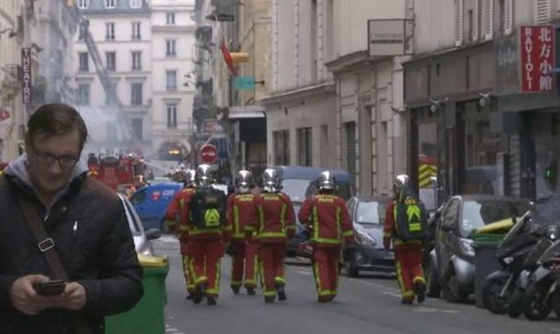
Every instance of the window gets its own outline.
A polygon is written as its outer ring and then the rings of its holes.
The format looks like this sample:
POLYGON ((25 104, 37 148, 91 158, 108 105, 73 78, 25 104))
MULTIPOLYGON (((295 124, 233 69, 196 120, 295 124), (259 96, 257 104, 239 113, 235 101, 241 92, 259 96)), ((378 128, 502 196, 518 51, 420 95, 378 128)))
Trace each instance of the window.
POLYGON ((177 105, 175 104, 168 104, 167 107, 167 127, 170 128, 177 128, 177 105))
POLYGON ((117 0, 104 0, 105 8, 115 8, 116 6, 116 4, 117 0))
POLYGON ((78 3, 78 7, 81 9, 87 9, 89 6, 89 0, 79 0, 78 3))
POLYGON ((166 43, 166 56, 169 57, 175 57, 176 55, 176 41, 174 40, 167 40, 166 43))
POLYGON ((174 25, 175 23, 175 13, 167 13, 166 20, 166 24, 170 25, 174 25))
POLYGON ((141 23, 139 22, 133 22, 132 25, 132 39, 135 40, 141 40, 141 23))
POLYGON ((141 83, 131 83, 131 105, 136 105, 134 106, 142 105, 143 103, 143 99, 142 95, 143 91, 143 84, 141 83))
POLYGON ((130 0, 130 7, 133 8, 141 8, 142 6, 142 0, 130 0))
POLYGON ((282 130, 280 131, 275 131, 273 134, 273 138, 275 150, 275 165, 290 165, 290 158, 289 135, 289 130, 282 130))
POLYGON ((106 40, 115 40, 115 24, 113 23, 106 23, 106 40))
POLYGON ((174 69, 173 71, 166 71, 166 90, 169 91, 176 91, 177 89, 177 73, 174 69))
POLYGON ((109 71, 116 71, 116 52, 106 52, 106 69, 109 71))
POLYGON ((79 71, 82 72, 89 72, 89 56, 87 52, 80 52, 79 55, 79 71))
POLYGON ((298 165, 303 166, 312 166, 312 130, 310 126, 306 128, 301 128, 297 130, 298 150, 298 165))
POLYGON ((77 94, 78 92, 77 100, 77 104, 80 105, 89 105, 90 103, 90 85, 88 84, 80 84, 78 85, 77 94))
POLYGON ((143 119, 141 118, 132 118, 131 121, 133 132, 136 138, 135 139, 139 141, 142 141, 143 139, 143 119))
POLYGON ((356 161, 357 159, 357 150, 356 145, 357 147, 356 132, 356 122, 345 122, 346 142, 346 164, 348 172, 352 175, 352 180, 356 185, 357 167, 356 161))
POLYGON ((142 53, 138 51, 133 51, 132 54, 132 70, 141 70, 142 68, 142 53))

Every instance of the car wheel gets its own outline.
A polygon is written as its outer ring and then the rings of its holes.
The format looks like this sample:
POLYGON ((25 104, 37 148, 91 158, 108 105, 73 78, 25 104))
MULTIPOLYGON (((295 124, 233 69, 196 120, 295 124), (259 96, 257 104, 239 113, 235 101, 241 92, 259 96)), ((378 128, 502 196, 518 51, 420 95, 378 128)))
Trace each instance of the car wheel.
POLYGON ((428 297, 433 298, 439 298, 441 294, 441 288, 438 281, 437 270, 433 261, 429 261, 426 268, 425 272, 425 276, 428 289, 427 294, 428 297))
POLYGON ((460 303, 466 301, 470 293, 461 290, 457 277, 453 270, 449 270, 448 274, 446 275, 445 284, 443 291, 444 296, 447 301, 453 303, 460 303))

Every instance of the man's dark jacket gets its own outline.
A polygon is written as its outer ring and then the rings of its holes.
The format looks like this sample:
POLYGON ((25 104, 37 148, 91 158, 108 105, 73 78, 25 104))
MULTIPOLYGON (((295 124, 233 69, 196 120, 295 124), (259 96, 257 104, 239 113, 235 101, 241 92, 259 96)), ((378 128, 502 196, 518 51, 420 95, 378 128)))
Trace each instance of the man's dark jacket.
POLYGON ((37 243, 17 202, 16 193, 26 196, 35 206, 40 217, 44 217, 47 232, 54 241, 56 249, 64 266, 70 281, 76 281, 85 287, 87 294, 87 305, 78 313, 84 316, 93 333, 104 333, 104 317, 129 310, 138 302, 143 294, 142 277, 142 270, 138 262, 132 237, 121 201, 115 193, 97 181, 87 177, 83 170, 76 170, 67 188, 59 193, 49 212, 36 195, 25 169, 26 157, 21 157, 8 168, 5 178, 0 176, 0 334, 9 333, 74 333, 73 312, 60 309, 46 310, 36 316, 27 316, 19 312, 13 307, 10 297, 10 288, 17 278, 32 274, 42 274, 49 277, 54 277, 44 257, 37 247, 37 243))

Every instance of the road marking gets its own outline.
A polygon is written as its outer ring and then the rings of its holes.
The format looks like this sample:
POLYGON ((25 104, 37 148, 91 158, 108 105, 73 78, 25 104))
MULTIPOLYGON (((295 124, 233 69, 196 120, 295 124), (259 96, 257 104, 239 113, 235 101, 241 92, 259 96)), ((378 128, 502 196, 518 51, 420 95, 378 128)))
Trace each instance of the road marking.
POLYGON ((302 270, 296 270, 296 272, 300 274, 309 276, 314 275, 311 272, 302 270))
POLYGON ((415 307, 417 308, 413 308, 414 313, 415 312, 422 313, 441 313, 452 314, 456 314, 460 313, 459 311, 455 310, 442 309, 426 307, 415 307))
POLYGON ((166 328, 166 332, 177 332, 180 331, 174 328, 166 328))
POLYGON ((556 328, 549 328, 550 331, 555 332, 560 332, 560 329, 556 328))

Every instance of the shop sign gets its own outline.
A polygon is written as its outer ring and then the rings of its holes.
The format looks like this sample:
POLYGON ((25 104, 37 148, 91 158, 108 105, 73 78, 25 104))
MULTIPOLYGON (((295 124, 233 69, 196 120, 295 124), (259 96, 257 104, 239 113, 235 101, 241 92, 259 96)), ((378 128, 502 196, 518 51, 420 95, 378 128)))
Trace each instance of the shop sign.
POLYGON ((520 49, 521 92, 551 92, 555 90, 555 75, 552 71, 555 66, 554 27, 549 25, 541 26, 521 26, 519 30, 520 38, 519 51, 520 49))
POLYGON ((32 89, 33 91, 32 82, 32 78, 31 55, 31 48, 22 48, 22 100, 23 104, 30 104, 32 97, 32 89))

